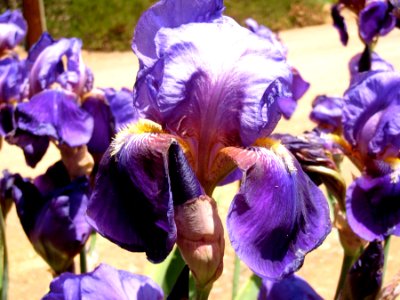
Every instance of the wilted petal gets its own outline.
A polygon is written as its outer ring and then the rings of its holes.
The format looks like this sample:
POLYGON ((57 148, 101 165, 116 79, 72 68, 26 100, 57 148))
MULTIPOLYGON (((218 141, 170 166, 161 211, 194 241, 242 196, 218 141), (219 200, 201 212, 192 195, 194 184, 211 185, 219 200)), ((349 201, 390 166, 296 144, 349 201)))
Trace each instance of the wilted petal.
POLYGON ((275 145, 273 150, 259 147, 242 150, 235 148, 227 148, 223 150, 235 160, 239 167, 244 173, 241 186, 231 205, 228 215, 227 224, 229 236, 233 247, 240 258, 260 277, 272 279, 280 279, 300 268, 306 254, 320 245, 330 231, 331 227, 327 202, 321 191, 317 188, 302 170, 299 164, 284 147, 275 145))
POLYGON ((144 123, 133 125, 119 132, 111 147, 104 155, 100 165, 94 193, 91 198, 87 213, 90 221, 98 232, 115 243, 130 251, 141 252, 146 252, 149 260, 156 262, 164 260, 171 250, 176 240, 176 230, 173 206, 200 195, 201 189, 190 168, 183 154, 178 155, 181 159, 171 161, 174 165, 170 165, 169 154, 171 150, 175 151, 180 150, 174 137, 164 133, 153 123, 144 123))
POLYGON ((18 44, 22 41, 26 34, 27 30, 27 25, 23 17, 21 12, 18 10, 12 11, 8 10, 1 15, 0 16, 0 53, 7 49, 13 49, 18 44))
POLYGON ((83 300, 87 299, 106 300, 112 299, 129 300, 163 300, 163 291, 156 283, 146 276, 134 274, 123 270, 118 270, 105 264, 101 264, 93 271, 85 274, 77 275, 70 273, 65 273, 53 280, 50 285, 50 290, 48 294, 43 297, 43 300, 83 300))
POLYGON ((342 125, 342 112, 344 103, 344 99, 337 97, 331 97, 324 95, 320 95, 315 98, 312 104, 312 111, 310 115, 311 120, 318 124, 318 127, 328 132, 334 132, 341 129, 342 125))
POLYGON ((340 13, 341 7, 340 3, 332 6, 331 11, 331 16, 333 20, 333 24, 334 26, 338 31, 340 36, 340 40, 343 45, 347 45, 349 37, 347 30, 347 27, 344 18, 343 18, 340 13))
POLYGON ((396 25, 396 19, 389 11, 389 6, 387 1, 381 0, 375 1, 370 1, 366 6, 360 13, 359 18, 359 29, 360 35, 366 44, 369 44, 379 35, 383 36, 390 32, 396 25))
POLYGON ((372 71, 363 74, 358 81, 347 90, 345 94, 345 103, 343 109, 343 128, 346 139, 364 155, 370 156, 383 155, 387 152, 392 154, 398 152, 400 148, 400 101, 399 94, 400 74, 396 72, 373 72, 372 71))
POLYGON ((80 108, 76 102, 76 96, 70 93, 59 90, 46 90, 36 95, 28 102, 18 105, 16 111, 16 123, 18 128, 29 132, 34 135, 52 137, 61 143, 65 143, 71 147, 79 146, 88 143, 91 137, 93 130, 93 118, 85 111, 80 108))
POLYGON ((349 224, 355 233, 356 233, 362 238, 369 241, 378 240, 382 241, 388 236, 392 234, 396 235, 400 235, 400 203, 399 199, 400 191, 400 176, 399 169, 381 177, 373 178, 365 175, 355 180, 348 188, 346 202, 346 210, 349 224))
POLYGON ((157 33, 161 28, 175 28, 187 23, 204 22, 210 22, 220 17, 224 8, 223 4, 223 0, 202 0, 198 1, 174 0, 164 0, 158 2, 144 12, 138 22, 134 33, 134 37, 132 43, 132 49, 138 57, 142 65, 146 68, 151 66, 156 61, 156 44, 153 42, 157 33))
POLYGON ((258 300, 287 300, 291 299, 298 300, 322 300, 323 298, 317 294, 315 290, 303 279, 296 275, 291 275, 291 276, 275 282, 266 279, 262 280, 262 285, 258 296, 258 300))
POLYGON ((371 242, 353 265, 347 275, 345 284, 341 295, 341 299, 357 300, 360 299, 376 299, 381 287, 383 279, 384 255, 384 251, 381 242, 371 242))

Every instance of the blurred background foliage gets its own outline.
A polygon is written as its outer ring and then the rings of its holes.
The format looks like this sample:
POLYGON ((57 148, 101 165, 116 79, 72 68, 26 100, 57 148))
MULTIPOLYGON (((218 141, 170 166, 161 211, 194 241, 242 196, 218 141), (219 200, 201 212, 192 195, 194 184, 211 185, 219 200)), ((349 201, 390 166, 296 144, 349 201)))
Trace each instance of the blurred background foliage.
MULTIPOLYGON (((141 13, 157 0, 98 0, 94 1, 82 0, 43 0, 44 4, 48 31, 56 38, 65 37, 78 37, 82 39, 85 49, 106 51, 121 50, 129 50, 134 27, 141 13)), ((261 24, 266 25, 276 31, 289 28, 320 24, 327 21, 329 13, 329 4, 333 0, 225 0, 226 14, 233 17, 242 24, 246 18, 251 17, 255 19, 261 24)), ((8 8, 14 8, 21 7, 21 0, 0 0, 0 6, 1 12, 8 8)))

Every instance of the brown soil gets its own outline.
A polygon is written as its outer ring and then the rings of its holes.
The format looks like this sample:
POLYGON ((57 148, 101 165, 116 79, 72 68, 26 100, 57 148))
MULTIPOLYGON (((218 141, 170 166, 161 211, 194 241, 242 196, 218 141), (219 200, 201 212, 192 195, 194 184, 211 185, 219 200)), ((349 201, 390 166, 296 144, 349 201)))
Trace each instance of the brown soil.
MULTIPOLYGON (((289 60, 311 84, 310 90, 300 102, 298 108, 290 122, 282 121, 276 131, 297 134, 314 126, 308 119, 312 99, 318 94, 341 95, 348 85, 349 79, 347 64, 352 55, 362 51, 362 46, 358 39, 355 24, 351 23, 349 27, 351 33, 349 46, 341 47, 337 32, 329 25, 310 27, 282 32, 280 36, 289 49, 289 60)), ((51 276, 45 263, 38 257, 29 243, 21 227, 14 208, 7 218, 7 238, 9 255, 10 275, 9 300, 24 300, 39 299, 47 292, 51 276)), ((337 239, 337 235, 334 230, 318 249, 307 256, 304 265, 299 274, 307 279, 316 290, 326 299, 332 299, 339 274, 342 257, 342 251, 337 239)), ((132 87, 137 69, 137 62, 133 54, 129 52, 100 53, 92 52, 84 52, 84 60, 95 73, 96 87, 132 87)), ((143 274, 149 265, 143 254, 129 253, 99 237, 95 256, 90 259, 91 266, 101 262, 107 262, 115 267, 143 274)), ((43 160, 34 170, 25 166, 22 153, 18 148, 4 144, 0 154, 0 170, 8 168, 11 172, 19 172, 26 176, 35 176, 44 172, 46 168, 60 158, 56 148, 51 148, 43 160)), ((227 241, 227 254, 224 261, 225 267, 223 274, 216 284, 210 299, 230 299, 233 264, 233 252, 227 241)), ((400 33, 396 31, 381 39, 376 50, 383 57, 391 62, 399 69, 400 65, 400 53, 398 49, 400 33)), ((400 271, 400 238, 393 238, 388 264, 386 279, 390 279, 396 273, 400 271)), ((354 169, 349 167, 344 169, 346 177, 350 181, 354 169)), ((224 219, 229 202, 225 202, 220 209, 224 219)), ((243 266, 242 283, 250 272, 243 266)), ((232 194, 232 188, 226 188, 219 193, 232 194)))

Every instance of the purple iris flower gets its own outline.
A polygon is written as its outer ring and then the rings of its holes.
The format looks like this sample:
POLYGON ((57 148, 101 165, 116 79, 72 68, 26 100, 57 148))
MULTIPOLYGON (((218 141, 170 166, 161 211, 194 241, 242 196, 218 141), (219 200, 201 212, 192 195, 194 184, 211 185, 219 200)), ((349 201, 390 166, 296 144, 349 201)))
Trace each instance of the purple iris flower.
POLYGON ((359 30, 360 36, 366 44, 370 44, 376 36, 383 36, 389 33, 396 25, 396 18, 390 11, 391 6, 389 4, 387 0, 371 0, 367 2, 365 8, 360 11, 359 18, 359 30))
POLYGON ((81 54, 82 41, 76 38, 55 40, 47 33, 43 33, 37 43, 30 49, 27 61, 28 67, 30 71, 29 75, 30 97, 44 90, 49 88, 54 84, 58 84, 64 89, 70 91, 79 96, 89 91, 93 88, 93 76, 91 70, 84 65, 81 54), (62 61, 64 56, 67 62, 62 61))
POLYGON ((230 240, 237 254, 254 272, 263 277, 280 278, 301 267, 305 254, 321 244, 331 228, 327 204, 323 195, 302 170, 295 158, 279 143, 263 138, 271 133, 283 113, 285 103, 292 98, 293 72, 279 49, 265 39, 240 26, 230 18, 221 15, 223 8, 222 1, 208 0, 183 2, 168 0, 159 2, 143 14, 136 29, 132 47, 139 58, 140 66, 134 93, 134 101, 140 117, 144 119, 119 132, 101 162, 95 188, 88 207, 88 216, 95 229, 110 240, 131 251, 145 251, 150 261, 160 262, 168 255, 176 242, 199 285, 210 285, 222 271, 222 259, 224 247, 222 228, 215 202, 211 197, 213 189, 234 170, 242 173, 242 184, 230 207, 227 223, 230 240))
POLYGON ((362 238, 369 241, 382 240, 390 234, 399 235, 400 213, 400 204, 396 199, 400 196, 399 181, 399 169, 398 165, 400 145, 399 140, 400 129, 399 120, 400 116, 399 91, 400 76, 398 72, 386 71, 371 71, 360 75, 358 81, 352 85, 345 94, 345 104, 343 110, 343 128, 345 137, 352 147, 352 152, 363 168, 363 174, 352 183, 348 190, 346 200, 346 207, 349 225, 362 238))
POLYGON ((83 300, 88 299, 107 300, 111 299, 136 300, 160 300, 164 299, 162 289, 156 283, 146 276, 134 274, 123 270, 118 270, 106 264, 100 264, 94 271, 79 275, 67 273, 62 274, 51 282, 49 293, 44 296, 41 300, 83 300))
POLYGON ((286 278, 276 282, 264 279, 262 283, 258 297, 258 300, 285 300, 289 299, 298 300, 322 300, 323 298, 316 293, 316 292, 305 280, 298 276, 294 274, 286 278))
POLYGON ((349 0, 342 0, 337 4, 333 5, 331 11, 334 27, 338 30, 342 44, 346 46, 349 38, 345 21, 339 12, 346 7, 353 11, 358 17, 359 34, 365 44, 370 44, 379 36, 383 36, 389 33, 396 25, 396 18, 393 12, 393 6, 386 0, 363 0, 359 1, 349 0))
POLYGON ((27 30, 27 25, 23 17, 21 12, 17 10, 13 11, 8 10, 0 15, 0 55, 6 50, 11 50, 17 46, 24 38, 26 34, 27 30))
POLYGON ((70 180, 68 172, 62 163, 58 162, 47 170, 45 174, 36 178, 33 182, 22 178, 19 174, 15 174, 12 189, 12 195, 16 204, 17 212, 24 230, 37 253, 48 263, 57 275, 73 268, 73 259, 81 250, 88 238, 92 229, 86 220, 85 215, 87 204, 89 189, 89 183, 87 177, 80 177, 73 181, 70 180))
POLYGON ((93 77, 91 71, 84 65, 81 55, 81 41, 77 39, 62 39, 55 41, 48 33, 44 33, 39 40, 30 50, 26 63, 26 67, 29 71, 29 93, 30 101, 21 103, 16 107, 15 116, 15 129, 12 135, 7 137, 8 141, 21 147, 24 151, 25 157, 29 166, 33 167, 40 161, 47 149, 50 139, 54 140, 59 144, 64 144, 70 147, 77 147, 88 144, 92 136, 94 125, 93 117, 80 106, 85 93, 92 89, 93 83, 93 77))
POLYGON ((397 156, 400 148, 400 126, 399 122, 400 118, 400 104, 398 96, 399 92, 400 74, 397 72, 386 72, 372 71, 361 74, 359 78, 346 92, 344 96, 345 102, 343 109, 343 128, 345 137, 356 150, 364 157, 368 160, 372 158, 382 158, 386 157, 397 156))

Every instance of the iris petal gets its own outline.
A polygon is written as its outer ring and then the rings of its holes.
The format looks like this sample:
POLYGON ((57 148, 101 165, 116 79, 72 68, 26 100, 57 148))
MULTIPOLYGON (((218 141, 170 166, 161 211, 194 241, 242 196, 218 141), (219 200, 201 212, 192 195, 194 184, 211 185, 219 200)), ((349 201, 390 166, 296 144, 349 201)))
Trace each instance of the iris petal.
POLYGON ((79 146, 88 143, 91 137, 93 130, 93 118, 86 112, 79 107, 76 102, 76 96, 61 90, 46 90, 36 95, 28 102, 18 105, 16 111, 16 122, 19 129, 30 132, 34 135, 51 137, 71 147, 79 146))
POLYGON ((346 210, 349 224, 355 233, 364 239, 370 241, 377 240, 381 241, 391 234, 400 235, 400 203, 397 198, 400 192, 399 175, 398 170, 381 177, 373 178, 366 176, 361 177, 355 180, 348 188, 346 202, 346 210))
POLYGON ((156 47, 154 39, 158 31, 162 28, 173 28, 178 27, 184 24, 198 22, 209 22, 220 17, 224 8, 223 4, 223 0, 209 0, 191 1, 181 0, 177 1, 169 0, 164 0, 158 2, 143 13, 137 24, 132 43, 132 49, 138 57, 142 65, 147 68, 155 62, 156 58, 156 47))
POLYGON ((176 241, 176 226, 174 220, 174 205, 189 199, 182 198, 201 195, 201 189, 194 177, 186 159, 180 151, 175 138, 160 131, 153 133, 133 133, 140 124, 120 131, 115 140, 112 149, 108 149, 101 162, 96 182, 95 191, 90 201, 88 215, 90 221, 98 232, 127 250, 137 252, 146 252, 149 260, 155 262, 160 262, 168 255, 176 241), (191 186, 186 189, 179 185, 182 180, 188 183, 185 187, 191 186))
POLYGON ((300 268, 306 254, 320 245, 330 231, 331 227, 327 202, 321 191, 316 187, 302 170, 299 164, 283 146, 278 146, 277 150, 270 150, 258 147, 243 150, 235 148, 224 149, 228 155, 232 157, 244 173, 241 186, 230 207, 227 222, 229 236, 233 247, 240 258, 260 277, 272 279, 280 279, 300 268))
POLYGON ((50 290, 48 294, 44 296, 43 300, 56 300, 61 299, 70 300, 93 299, 101 300, 116 299, 132 300, 141 299, 163 300, 163 292, 159 286, 149 278, 142 275, 138 275, 122 270, 117 270, 105 264, 101 264, 92 272, 80 275, 76 275, 71 273, 65 273, 53 280, 50 285, 50 290))
POLYGON ((27 31, 27 25, 23 17, 21 12, 17 10, 13 11, 8 10, 1 15, 0 16, 0 52, 2 52, 6 49, 12 49, 18 45, 21 42, 25 36, 27 31))

